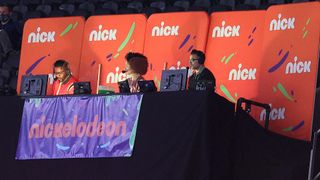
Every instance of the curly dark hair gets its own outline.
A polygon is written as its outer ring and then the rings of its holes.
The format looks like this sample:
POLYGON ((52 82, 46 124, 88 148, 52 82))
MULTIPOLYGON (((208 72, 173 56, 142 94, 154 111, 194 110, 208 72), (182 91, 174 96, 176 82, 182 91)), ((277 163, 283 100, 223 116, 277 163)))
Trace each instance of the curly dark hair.
POLYGON ((148 61, 147 57, 140 53, 130 52, 125 56, 127 62, 130 66, 133 71, 140 74, 141 75, 145 75, 147 73, 148 67, 148 61))

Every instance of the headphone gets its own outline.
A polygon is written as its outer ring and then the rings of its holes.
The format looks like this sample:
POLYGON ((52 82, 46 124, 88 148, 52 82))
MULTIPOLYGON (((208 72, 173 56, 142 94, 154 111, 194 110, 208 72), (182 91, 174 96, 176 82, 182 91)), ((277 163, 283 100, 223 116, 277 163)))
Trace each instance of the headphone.
POLYGON ((199 57, 198 62, 200 64, 204 64, 204 60, 203 57, 199 57))
POLYGON ((67 76, 71 75, 71 71, 70 68, 69 63, 65 61, 63 65, 64 68, 66 72, 67 76))
POLYGON ((199 64, 204 64, 205 60, 205 54, 201 51, 194 49, 191 51, 192 52, 190 53, 198 56, 198 60, 197 58, 199 64))

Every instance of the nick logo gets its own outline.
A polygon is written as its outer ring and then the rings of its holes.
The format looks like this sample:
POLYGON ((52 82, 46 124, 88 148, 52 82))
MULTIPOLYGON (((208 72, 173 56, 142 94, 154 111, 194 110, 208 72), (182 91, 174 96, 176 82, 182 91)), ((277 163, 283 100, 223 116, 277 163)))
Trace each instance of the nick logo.
POLYGON ((162 20, 160 27, 156 26, 152 28, 152 36, 178 36, 179 34, 179 26, 164 26, 164 22, 162 20))
POLYGON ((55 42, 55 31, 49 32, 41 32, 40 33, 41 29, 39 26, 36 31, 37 32, 33 32, 28 35, 28 43, 42 43, 51 42, 55 42))
POLYGON ((116 67, 116 73, 111 72, 109 73, 108 74, 106 79, 106 83, 108 84, 113 83, 117 83, 126 79, 126 75, 125 74, 120 72, 119 74, 119 67, 116 67))
POLYGON ((278 14, 278 21, 277 19, 273 19, 270 23, 269 29, 270 31, 285 30, 290 29, 294 29, 294 24, 295 20, 294 16, 293 18, 285 18, 281 19, 282 14, 278 14))
POLYGON ((239 64, 238 66, 238 70, 236 69, 232 69, 229 74, 229 80, 255 80, 256 78, 255 74, 256 74, 257 69, 255 68, 245 69, 247 68, 241 69, 242 68, 242 64, 239 64))
MULTIPOLYGON (((285 107, 281 107, 279 108, 271 108, 270 115, 270 120, 284 120, 285 118, 285 109, 286 111, 285 107)), ((262 121, 266 119, 266 111, 264 108, 260 114, 260 121, 262 121)), ((270 104, 270 107, 272 107, 272 104, 270 104)))
POLYGON ((215 26, 212 32, 212 38, 221 37, 236 37, 240 36, 240 25, 229 26, 225 26, 226 21, 222 21, 221 26, 222 27, 216 26, 215 26))
POLYGON ((303 73, 307 73, 311 72, 310 68, 311 64, 311 61, 299 61, 298 63, 298 58, 296 55, 294 58, 294 62, 289 62, 286 66, 285 74, 294 74, 299 73, 297 74, 303 73))
POLYGON ((116 40, 116 35, 117 31, 116 29, 112 29, 108 30, 106 29, 102 30, 102 25, 99 25, 98 27, 98 31, 95 30, 91 31, 89 38, 89 41, 101 41, 112 40, 116 40))

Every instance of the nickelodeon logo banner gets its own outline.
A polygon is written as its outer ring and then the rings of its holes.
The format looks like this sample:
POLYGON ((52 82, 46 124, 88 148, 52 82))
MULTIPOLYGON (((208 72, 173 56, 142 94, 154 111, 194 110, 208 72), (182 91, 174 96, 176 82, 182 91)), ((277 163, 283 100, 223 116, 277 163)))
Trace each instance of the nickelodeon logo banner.
MULTIPOLYGON (((273 105, 270 118, 270 129, 280 134, 304 140, 310 140, 312 128, 316 82, 318 63, 320 24, 320 2, 313 2, 311 3, 304 3, 276 6, 269 8, 266 14, 264 32, 264 40, 261 54, 262 54, 261 74, 258 87, 259 89, 259 95, 256 100, 273 105)), ((265 113, 261 110, 256 112, 255 117, 260 123, 264 123, 265 113)))
POLYGON ((139 14, 135 15, 122 15, 100 16, 91 16, 86 22, 83 40, 83 44, 80 67, 80 81, 91 81, 93 92, 96 92, 96 89, 97 67, 100 63, 102 65, 100 81, 99 84, 113 88, 116 92, 118 89, 117 82, 125 80, 125 74, 120 72, 124 69, 125 61, 125 55, 130 51, 143 53, 144 38, 146 23, 146 16, 139 14))
POLYGON ((160 87, 161 73, 165 66, 169 69, 180 69, 189 66, 189 61, 190 53, 192 49, 204 50, 206 45, 206 40, 209 22, 209 18, 207 14, 203 12, 184 12, 182 13, 168 13, 154 14, 149 17, 146 30, 145 39, 144 54, 149 58, 149 68, 145 79, 150 79, 154 80, 157 86, 160 87))
POLYGON ((246 12, 228 12, 214 13, 211 15, 211 19, 208 37, 206 52, 207 57, 206 66, 211 69, 217 81, 216 88, 216 92, 222 95, 235 104, 239 97, 243 97, 252 98, 257 96, 260 73, 261 53, 263 34, 265 11, 248 11, 246 12))
POLYGON ((70 98, 66 97, 46 98, 32 98, 25 101, 18 146, 16 155, 16 159, 43 159, 66 158, 82 158, 105 157, 130 157, 133 150, 141 104, 143 95, 138 94, 134 95, 122 95, 98 97, 76 97, 70 98))
POLYGON ((72 73, 77 79, 78 75, 79 61, 81 53, 81 49, 84 24, 85 20, 81 17, 68 17, 64 18, 51 18, 31 19, 26 22, 24 26, 22 45, 18 79, 17 90, 18 94, 20 91, 21 76, 24 75, 49 74, 49 81, 47 94, 51 94, 51 92, 53 81, 53 65, 56 60, 63 59, 69 62, 72 73))

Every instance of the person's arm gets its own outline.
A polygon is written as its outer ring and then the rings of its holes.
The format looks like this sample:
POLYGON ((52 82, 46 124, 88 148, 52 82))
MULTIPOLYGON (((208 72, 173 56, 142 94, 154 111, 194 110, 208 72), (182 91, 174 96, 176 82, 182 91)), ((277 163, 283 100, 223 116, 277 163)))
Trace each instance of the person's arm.
POLYGON ((214 92, 216 88, 216 80, 212 72, 208 69, 207 70, 206 77, 207 78, 205 79, 213 82, 214 92))
POLYGON ((67 89, 67 94, 74 94, 74 83, 79 81, 77 79, 76 80, 72 75, 68 83, 69 85, 67 89))
POLYGON ((6 57, 10 51, 11 52, 13 50, 12 47, 12 45, 8 35, 5 30, 0 30, 0 38, 1 54, 2 52, 1 57, 6 57))
POLYGON ((214 91, 216 90, 216 80, 213 74, 212 73, 212 72, 209 73, 212 75, 210 75, 213 83, 214 91))

